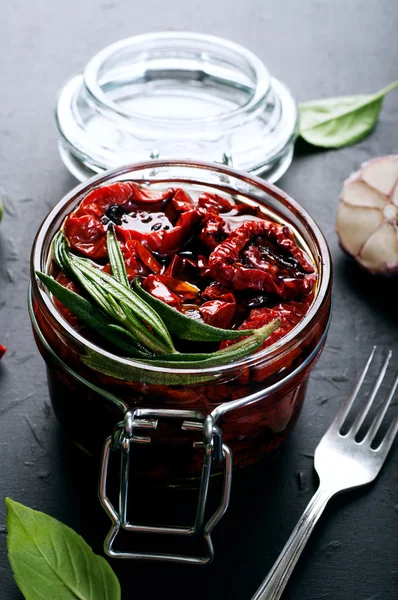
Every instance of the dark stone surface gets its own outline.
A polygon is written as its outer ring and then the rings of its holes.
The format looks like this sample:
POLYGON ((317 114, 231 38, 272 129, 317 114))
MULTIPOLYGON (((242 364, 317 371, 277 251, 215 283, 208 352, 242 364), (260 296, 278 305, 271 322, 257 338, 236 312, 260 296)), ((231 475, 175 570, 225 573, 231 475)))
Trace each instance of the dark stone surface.
MULTIPOLYGON (((376 90, 397 78, 397 8, 395 0, 312 0, 250 1, 228 0, 122 2, 118 0, 53 2, 17 0, 3 4, 0 22, 0 190, 5 203, 5 218, 0 227, 0 342, 9 347, 0 369, 0 599, 15 600, 22 598, 13 581, 6 554, 4 496, 8 496, 53 515, 78 530, 98 552, 109 523, 96 501, 95 474, 87 478, 87 467, 64 442, 62 432, 49 407, 44 365, 32 338, 26 304, 29 252, 35 231, 49 209, 75 184, 58 157, 52 112, 56 91, 67 77, 82 66, 93 53, 114 40, 147 31, 187 29, 221 35, 247 46, 263 58, 273 74, 286 81, 300 100, 376 90)), ((328 152, 314 151, 301 143, 291 168, 278 184, 298 200, 314 215, 329 241, 335 269, 334 316, 327 345, 313 375, 303 413, 279 457, 277 469, 266 478, 261 468, 234 485, 230 510, 214 534, 217 558, 212 566, 201 569, 167 565, 112 562, 123 586, 123 598, 156 598, 169 595, 177 599, 249 599, 272 564, 316 487, 312 456, 316 446, 373 343, 397 351, 397 285, 368 277, 347 261, 338 248, 333 229, 340 186, 347 175, 369 157, 395 152, 398 135, 397 91, 385 100, 379 124, 371 136, 354 147, 328 152)), ((333 501, 315 530, 285 593, 286 600, 391 600, 398 596, 398 450, 396 446, 375 485, 333 501)))

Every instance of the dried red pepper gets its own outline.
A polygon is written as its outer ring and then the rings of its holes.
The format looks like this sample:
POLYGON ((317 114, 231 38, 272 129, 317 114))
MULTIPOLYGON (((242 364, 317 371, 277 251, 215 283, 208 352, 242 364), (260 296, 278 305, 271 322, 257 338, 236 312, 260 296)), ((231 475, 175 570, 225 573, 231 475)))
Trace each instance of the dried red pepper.
POLYGON ((8 349, 4 346, 0 344, 0 360, 3 357, 7 350, 8 349))
POLYGON ((287 226, 264 220, 246 222, 237 229, 210 254, 208 265, 213 278, 225 285, 232 287, 237 290, 245 290, 249 289, 265 291, 279 295, 284 299, 311 292, 315 284, 317 276, 314 268, 303 251, 296 246, 292 232, 287 226))

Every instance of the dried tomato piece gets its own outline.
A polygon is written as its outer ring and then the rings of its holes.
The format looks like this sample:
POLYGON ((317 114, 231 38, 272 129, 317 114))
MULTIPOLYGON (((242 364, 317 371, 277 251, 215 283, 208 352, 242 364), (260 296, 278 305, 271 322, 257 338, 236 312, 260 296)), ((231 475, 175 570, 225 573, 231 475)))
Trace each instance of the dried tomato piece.
POLYGON ((152 210, 162 210, 166 201, 171 199, 175 192, 173 188, 169 188, 163 191, 158 191, 140 186, 136 183, 127 181, 129 182, 121 182, 99 187, 88 193, 73 214, 78 217, 86 215, 91 215, 101 219, 110 207, 116 205, 123 205, 127 212, 135 209, 144 208, 149 208, 152 210))
POLYGON ((212 251, 231 234, 230 233, 236 229, 245 222, 258 219, 263 220, 264 217, 259 207, 241 204, 234 204, 232 201, 217 194, 205 193, 198 198, 198 212, 203 217, 200 238, 203 243, 212 251))
POLYGON ((229 235, 230 231, 229 227, 220 215, 220 213, 229 213, 235 206, 231 201, 217 194, 207 192, 198 197, 198 212, 202 217, 200 239, 211 251, 229 235))
MULTIPOLYGON (((270 346, 286 335, 301 321, 308 311, 313 301, 313 294, 311 294, 302 301, 296 301, 292 300, 284 303, 281 303, 271 308, 267 307, 252 309, 247 319, 238 329, 240 330, 260 328, 277 318, 281 319, 281 326, 265 340, 259 351, 270 346)), ((302 347, 298 346, 287 355, 276 361, 271 366, 259 367, 252 375, 253 380, 262 381, 282 368, 287 368, 303 351, 302 347)), ((228 347, 239 340, 228 340, 221 343, 220 348, 228 347)))
POLYGON ((208 266, 208 260, 207 256, 203 255, 199 255, 198 257, 198 261, 197 262, 199 271, 202 278, 211 278, 211 275, 210 270, 208 266))
POLYGON ((209 213, 204 218, 202 222, 203 227, 200 234, 201 241, 212 251, 223 241, 227 238, 231 231, 229 225, 224 220, 224 219, 217 214, 209 213))
POLYGON ((230 200, 224 197, 214 193, 205 192, 198 197, 198 210, 201 215, 207 214, 209 212, 215 212, 217 215, 221 212, 228 212, 235 208, 235 204, 230 200))
POLYGON ((296 246, 291 230, 287 226, 264 220, 248 221, 238 228, 210 254, 208 265, 213 278, 225 285, 232 287, 237 290, 251 289, 265 291, 276 294, 286 299, 301 294, 308 294, 314 287, 317 276, 314 268, 303 251, 296 246))
POLYGON ((126 261, 132 258, 134 258, 137 263, 137 258, 155 274, 161 273, 162 269, 162 265, 158 262, 151 252, 142 244, 136 240, 129 240, 126 244, 123 253, 126 261))
POLYGON ((185 281, 180 280, 164 275, 158 275, 157 279, 169 288, 172 292, 176 294, 180 297, 185 301, 190 301, 196 299, 200 291, 198 287, 185 281))
POLYGON ((87 214, 82 216, 78 217, 71 213, 64 222, 64 232, 72 248, 93 259, 105 258, 107 256, 106 241, 106 230, 104 225, 97 218, 87 214))
POLYGON ((199 310, 205 323, 213 326, 228 329, 232 324, 235 312, 235 302, 228 302, 215 299, 204 303, 200 306, 199 310))
POLYGON ((179 310, 181 307, 181 300, 176 294, 169 290, 167 286, 161 281, 157 275, 150 275, 143 280, 142 285, 145 290, 150 293, 156 298, 179 310))
POLYGON ((235 297, 232 291, 224 286, 217 282, 212 282, 201 292, 201 297, 206 300, 214 300, 212 299, 222 300, 226 302, 235 302, 235 297))
POLYGON ((72 247, 88 257, 95 259, 107 258, 106 241, 106 232, 108 223, 113 221, 118 239, 124 243, 130 240, 137 240, 151 250, 167 256, 178 251, 191 230, 192 226, 200 217, 189 196, 184 190, 170 188, 161 192, 147 189, 133 182, 123 182, 97 188, 86 196, 75 211, 66 218, 64 225, 64 232, 72 247))
POLYGON ((198 267, 198 261, 187 257, 176 254, 172 259, 165 271, 164 270, 164 275, 172 277, 176 279, 183 280, 195 283, 200 279, 200 275, 198 267))
POLYGON ((7 350, 8 349, 4 346, 0 344, 0 360, 3 357, 7 350))

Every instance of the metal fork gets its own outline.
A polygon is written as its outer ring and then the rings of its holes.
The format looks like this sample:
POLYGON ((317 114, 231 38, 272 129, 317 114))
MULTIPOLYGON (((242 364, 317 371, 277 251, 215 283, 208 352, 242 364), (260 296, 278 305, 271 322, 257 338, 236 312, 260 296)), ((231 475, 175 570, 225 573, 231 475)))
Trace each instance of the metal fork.
POLYGON ((396 377, 386 398, 380 407, 364 438, 359 443, 355 439, 375 399, 388 367, 392 354, 390 350, 385 361, 379 372, 370 394, 357 414, 353 424, 345 434, 341 433, 343 425, 363 383, 376 351, 374 347, 352 393, 341 407, 334 420, 316 448, 314 462, 320 481, 318 490, 312 498, 271 570, 251 600, 278 600, 281 596, 289 578, 302 552, 309 537, 329 500, 338 493, 372 482, 378 474, 387 456, 398 430, 398 417, 393 420, 379 445, 374 450, 371 446, 384 418, 398 385, 398 376, 396 377))

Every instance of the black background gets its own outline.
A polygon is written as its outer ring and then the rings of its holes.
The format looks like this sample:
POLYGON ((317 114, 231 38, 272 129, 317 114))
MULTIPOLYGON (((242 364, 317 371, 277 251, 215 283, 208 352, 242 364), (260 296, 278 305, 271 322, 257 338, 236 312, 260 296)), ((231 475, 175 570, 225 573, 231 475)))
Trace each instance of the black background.
MULTIPOLYGON (((273 2, 261 0, 142 1, 96 0, 57 2, 13 0, 2 5, 0 27, 0 191, 5 203, 5 216, 0 228, 0 342, 9 347, 0 369, 0 600, 21 599, 7 561, 4 499, 5 495, 55 516, 78 530, 99 553, 109 522, 96 500, 95 472, 87 478, 87 465, 69 448, 49 406, 44 365, 33 342, 26 304, 29 253, 34 234, 49 209, 76 183, 63 167, 57 153, 53 110, 56 93, 61 84, 103 46, 129 35, 158 30, 192 30, 220 35, 247 46, 264 60, 271 72, 287 83, 299 100, 375 91, 398 77, 397 54, 398 9, 395 0, 282 0, 273 2)), ((333 321, 326 347, 312 377, 306 402, 298 424, 279 455, 277 467, 267 478, 261 468, 234 485, 230 510, 215 532, 216 562, 207 568, 179 567, 168 565, 112 562, 123 586, 123 598, 156 598, 173 595, 177 599, 250 599, 272 564, 315 489, 312 456, 317 443, 349 389, 350 382, 375 342, 382 349, 393 348, 397 357, 397 285, 393 282, 381 282, 362 273, 340 253, 334 231, 335 214, 342 181, 364 161, 374 156, 397 152, 398 126, 398 92, 393 92, 385 101, 380 121, 371 136, 355 146, 335 151, 315 151, 300 143, 292 165, 278 184, 306 207, 318 222, 330 243, 334 266, 334 300, 333 321)), ((285 593, 287 600, 392 600, 398 596, 398 450, 396 446, 376 484, 333 501, 313 534, 285 593)))

